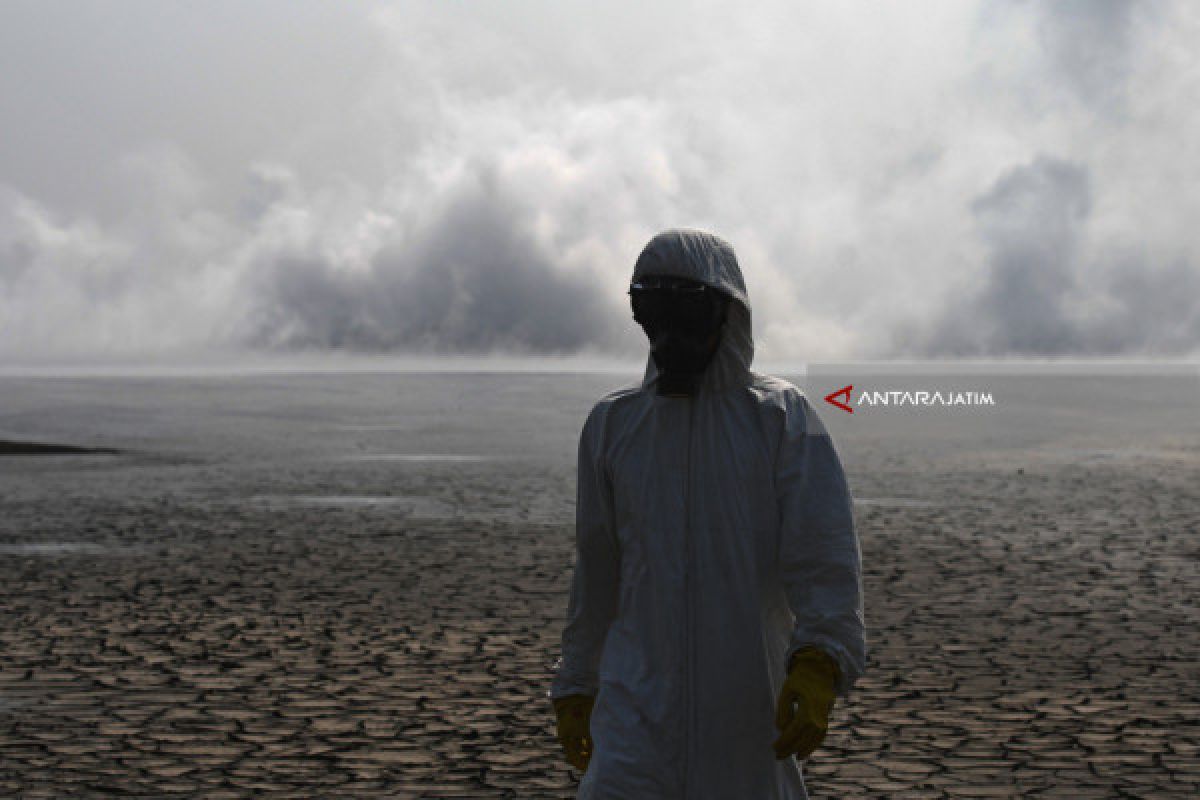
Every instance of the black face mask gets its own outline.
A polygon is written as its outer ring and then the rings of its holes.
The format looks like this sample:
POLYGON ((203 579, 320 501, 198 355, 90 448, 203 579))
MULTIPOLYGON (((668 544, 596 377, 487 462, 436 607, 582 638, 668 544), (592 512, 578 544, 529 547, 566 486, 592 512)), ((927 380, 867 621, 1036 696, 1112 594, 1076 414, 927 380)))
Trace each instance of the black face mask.
POLYGON ((702 375, 718 349, 729 300, 727 295, 706 285, 684 279, 648 277, 637 281, 630 288, 634 317, 643 327, 651 344, 651 354, 659 372, 658 393, 668 395, 692 395, 698 389, 702 375))

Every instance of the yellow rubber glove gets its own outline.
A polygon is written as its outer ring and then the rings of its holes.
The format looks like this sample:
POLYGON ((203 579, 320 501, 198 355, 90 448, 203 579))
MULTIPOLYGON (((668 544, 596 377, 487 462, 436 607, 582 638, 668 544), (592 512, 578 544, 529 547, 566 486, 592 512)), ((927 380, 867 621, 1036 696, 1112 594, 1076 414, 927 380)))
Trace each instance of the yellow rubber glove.
POLYGON ((828 726, 828 719, 836 698, 835 688, 840 675, 836 662, 826 653, 815 647, 806 647, 796 652, 792 659, 789 674, 781 690, 777 705, 776 728, 782 732, 773 745, 777 759, 783 759, 793 754, 800 760, 806 759, 824 740, 828 726))
POLYGON ((586 772, 592 751, 592 740, 590 734, 590 717, 595 698, 587 695, 571 695, 553 700, 557 718, 558 739, 563 748, 567 762, 582 772, 586 772))

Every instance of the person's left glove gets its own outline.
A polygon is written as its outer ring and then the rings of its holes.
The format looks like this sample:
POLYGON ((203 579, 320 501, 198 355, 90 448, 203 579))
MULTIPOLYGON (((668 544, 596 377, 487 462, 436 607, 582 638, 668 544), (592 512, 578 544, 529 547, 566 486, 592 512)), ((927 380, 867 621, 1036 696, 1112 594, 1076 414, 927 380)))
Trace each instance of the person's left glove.
POLYGON ((839 671, 837 664, 828 654, 815 647, 806 647, 796 652, 791 662, 790 672, 781 690, 777 705, 776 728, 782 732, 773 745, 777 759, 783 759, 794 753, 799 760, 805 760, 823 741, 827 732, 829 715, 834 705, 839 671))
POLYGON ((587 695, 571 695, 553 700, 557 718, 558 739, 563 748, 567 762, 582 772, 586 772, 592 751, 592 740, 590 734, 590 718, 595 698, 587 695))

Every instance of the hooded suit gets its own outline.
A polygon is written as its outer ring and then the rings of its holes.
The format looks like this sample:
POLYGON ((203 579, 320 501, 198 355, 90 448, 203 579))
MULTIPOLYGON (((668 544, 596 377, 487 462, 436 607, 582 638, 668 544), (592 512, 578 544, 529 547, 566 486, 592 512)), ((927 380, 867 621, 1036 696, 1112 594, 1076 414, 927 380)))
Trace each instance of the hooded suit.
POLYGON ((550 690, 553 699, 580 693, 596 697, 589 726, 595 747, 577 797, 610 800, 793 800, 807 797, 800 765, 794 757, 777 761, 773 753, 775 704, 792 652, 812 643, 833 657, 841 671, 836 693, 845 698, 865 669, 866 650, 860 552, 845 475, 833 442, 805 395, 789 382, 752 371, 753 346, 750 302, 733 249, 720 238, 698 230, 669 230, 652 239, 637 261, 633 276, 670 275, 700 281, 732 296, 720 343, 694 397, 657 395, 657 368, 649 356, 641 384, 613 391, 595 403, 582 429, 578 452, 576 561, 562 641, 562 660, 550 690))

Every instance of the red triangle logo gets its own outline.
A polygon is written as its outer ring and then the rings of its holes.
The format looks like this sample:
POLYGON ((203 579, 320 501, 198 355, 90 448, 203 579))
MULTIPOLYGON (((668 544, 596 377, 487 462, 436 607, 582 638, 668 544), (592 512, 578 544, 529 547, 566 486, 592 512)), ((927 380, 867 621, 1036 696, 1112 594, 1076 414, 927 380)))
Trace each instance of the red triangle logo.
POLYGON ((850 397, 853 387, 852 385, 848 385, 825 396, 825 400, 831 404, 849 413, 854 413, 853 409, 849 404, 851 397, 850 397), (845 402, 835 399, 843 395, 845 402))

